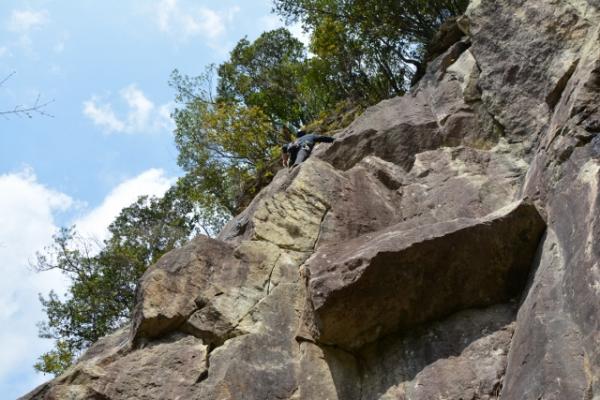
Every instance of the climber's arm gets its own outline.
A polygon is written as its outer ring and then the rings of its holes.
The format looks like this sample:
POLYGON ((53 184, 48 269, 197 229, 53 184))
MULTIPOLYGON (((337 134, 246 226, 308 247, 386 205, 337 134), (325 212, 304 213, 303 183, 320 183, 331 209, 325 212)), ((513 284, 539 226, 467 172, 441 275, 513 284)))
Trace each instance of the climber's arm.
POLYGON ((320 135, 315 138, 315 141, 318 142, 331 143, 335 141, 335 138, 330 136, 328 136, 320 135))
POLYGON ((289 159, 289 153, 285 152, 283 153, 282 154, 282 164, 284 167, 288 167, 289 159))

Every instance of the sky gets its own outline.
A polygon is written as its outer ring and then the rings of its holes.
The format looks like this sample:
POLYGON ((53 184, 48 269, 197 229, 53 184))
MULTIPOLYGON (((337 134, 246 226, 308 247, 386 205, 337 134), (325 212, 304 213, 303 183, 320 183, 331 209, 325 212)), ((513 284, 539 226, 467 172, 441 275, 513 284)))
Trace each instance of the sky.
MULTIPOLYGON (((0 81, 9 77, 0 87, 0 111, 31 105, 39 98, 40 103, 51 102, 42 110, 51 116, 35 115, 30 118, 11 115, 0 117, 0 290, 0 392, 5 399, 17 398, 52 377, 35 372, 32 366, 40 355, 51 348, 52 342, 37 337, 37 322, 44 318, 37 293, 47 294, 52 288, 61 295, 67 286, 66 278, 56 271, 35 273, 30 266, 35 254, 51 242, 52 235, 62 226, 76 225, 82 235, 99 239, 107 238, 107 226, 121 209, 143 194, 162 195, 182 172, 176 164, 177 152, 173 143, 171 114, 175 92, 168 86, 169 75, 175 67, 187 75, 199 75, 207 64, 223 62, 239 39, 245 36, 252 40, 262 32, 284 25, 271 11, 271 0, 1 0, 0 5, 0 81)), ((294 25, 291 31, 306 42, 300 28, 294 25)))

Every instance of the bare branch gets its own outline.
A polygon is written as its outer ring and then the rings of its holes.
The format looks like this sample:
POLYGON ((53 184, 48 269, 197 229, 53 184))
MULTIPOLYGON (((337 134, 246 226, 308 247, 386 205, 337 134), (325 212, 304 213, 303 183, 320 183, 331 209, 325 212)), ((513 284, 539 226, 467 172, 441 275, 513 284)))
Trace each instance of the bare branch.
MULTIPOLYGON (((8 110, 0 110, 0 116, 6 119, 11 115, 21 117, 32 118, 35 114, 42 116, 53 118, 54 116, 47 112, 45 110, 48 105, 54 102, 54 99, 48 101, 42 102, 41 100, 41 96, 38 94, 33 104, 29 105, 17 105, 13 108, 8 110)), ((0 81, 0 86, 1 86, 14 76, 17 71, 13 71, 1 80, 0 81)))
POLYGON ((0 81, 0 86, 1 86, 6 82, 13 76, 16 74, 16 71, 13 71, 0 81))

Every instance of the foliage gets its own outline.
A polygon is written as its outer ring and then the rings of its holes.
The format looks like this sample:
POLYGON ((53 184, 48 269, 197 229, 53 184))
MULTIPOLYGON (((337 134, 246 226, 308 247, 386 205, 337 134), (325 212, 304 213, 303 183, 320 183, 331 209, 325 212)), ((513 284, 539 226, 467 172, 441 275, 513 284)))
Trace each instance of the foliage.
POLYGON ((311 113, 318 107, 311 107, 302 89, 304 84, 306 55, 302 44, 285 29, 278 29, 264 33, 252 43, 242 38, 232 51, 229 59, 218 67, 210 66, 203 75, 194 78, 181 75, 176 69, 172 74, 170 83, 177 91, 176 100, 180 107, 176 108, 173 115, 176 123, 175 140, 179 152, 178 163, 187 173, 183 179, 190 191, 188 195, 212 216, 229 216, 237 214, 245 207, 256 192, 266 185, 277 170, 281 144, 293 140, 288 125, 297 128, 315 116, 311 113), (216 88, 216 95, 212 94, 212 88, 216 88))
POLYGON ((40 357, 38 362, 34 364, 34 368, 39 371, 46 373, 52 373, 57 375, 71 366, 74 360, 74 353, 67 342, 60 340, 56 340, 55 349, 44 354, 40 357))
POLYGON ((68 276, 71 282, 68 292, 62 297, 52 291, 46 298, 39 296, 47 316, 47 321, 39 323, 40 337, 55 339, 55 348, 41 357, 34 367, 41 372, 59 374, 65 370, 79 353, 101 337, 118 328, 128 321, 134 304, 136 283, 146 269, 166 252, 183 244, 197 228, 198 215, 194 211, 192 203, 177 196, 177 186, 167 192, 163 198, 142 197, 134 204, 124 209, 110 226, 110 238, 101 243, 80 237, 73 228, 62 228, 54 237, 53 244, 42 253, 38 253, 36 267, 40 271, 58 269, 68 276))
POLYGON ((242 104, 247 107, 259 107, 272 123, 279 123, 288 122, 298 127, 306 122, 310 117, 306 112, 301 92, 299 88, 304 72, 305 49, 302 43, 291 35, 288 30, 282 28, 265 32, 252 43, 245 38, 240 40, 230 54, 230 59, 219 66, 218 71, 219 82, 217 88, 218 102, 242 104))
POLYGON ((424 51, 442 22, 448 17, 459 15, 464 11, 469 1, 464 0, 402 0, 396 1, 380 0, 274 0, 274 11, 285 17, 288 22, 301 22, 306 30, 312 32, 311 51, 329 66, 329 74, 338 84, 340 89, 357 99, 372 103, 391 96, 403 94, 408 82, 416 70, 422 69, 424 51))

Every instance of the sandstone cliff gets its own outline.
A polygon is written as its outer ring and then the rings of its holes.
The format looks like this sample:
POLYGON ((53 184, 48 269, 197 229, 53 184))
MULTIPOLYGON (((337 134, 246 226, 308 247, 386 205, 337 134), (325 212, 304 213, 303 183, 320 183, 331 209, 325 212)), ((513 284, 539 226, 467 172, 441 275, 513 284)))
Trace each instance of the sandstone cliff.
POLYGON ((383 102, 371 108, 337 136, 335 144, 318 148, 311 159, 290 173, 282 170, 241 215, 232 220, 216 240, 200 237, 161 258, 141 279, 135 313, 131 325, 99 341, 65 374, 27 394, 23 399, 326 399, 335 400, 409 399, 598 400, 600 395, 600 0, 477 0, 451 30, 462 34, 430 64, 427 74, 408 95, 383 102))

